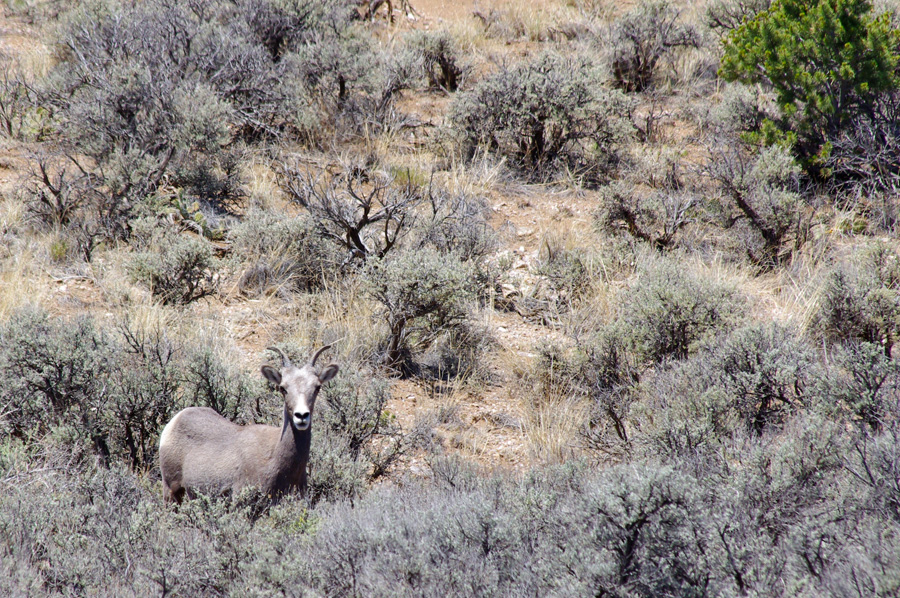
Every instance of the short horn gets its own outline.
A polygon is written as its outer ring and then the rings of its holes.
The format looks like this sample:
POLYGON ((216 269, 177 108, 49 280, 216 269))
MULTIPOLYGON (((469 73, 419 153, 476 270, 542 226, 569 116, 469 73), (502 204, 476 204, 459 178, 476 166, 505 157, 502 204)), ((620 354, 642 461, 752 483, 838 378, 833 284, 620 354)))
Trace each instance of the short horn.
POLYGON ((331 345, 326 345, 321 348, 315 353, 311 359, 310 364, 311 366, 315 366, 315 364, 319 356, 325 351, 331 348, 333 346, 331 345))
POLYGON ((269 347, 266 349, 277 353, 281 356, 282 360, 282 367, 286 367, 291 364, 290 360, 285 354, 282 350, 276 347, 269 347))

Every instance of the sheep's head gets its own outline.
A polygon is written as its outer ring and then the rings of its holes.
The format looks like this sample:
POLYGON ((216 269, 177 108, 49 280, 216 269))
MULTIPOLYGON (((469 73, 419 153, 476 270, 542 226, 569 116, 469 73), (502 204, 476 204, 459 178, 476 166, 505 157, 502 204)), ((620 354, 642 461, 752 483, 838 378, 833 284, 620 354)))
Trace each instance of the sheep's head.
POLYGON ((320 348, 313 356, 309 363, 300 367, 295 366, 280 349, 269 347, 283 358, 280 370, 265 364, 261 369, 262 375, 282 392, 285 402, 285 408, 290 416, 293 426, 299 431, 308 430, 311 424, 312 411, 321 385, 330 380, 337 374, 339 367, 335 364, 331 364, 320 371, 315 365, 318 358, 331 345, 320 348))

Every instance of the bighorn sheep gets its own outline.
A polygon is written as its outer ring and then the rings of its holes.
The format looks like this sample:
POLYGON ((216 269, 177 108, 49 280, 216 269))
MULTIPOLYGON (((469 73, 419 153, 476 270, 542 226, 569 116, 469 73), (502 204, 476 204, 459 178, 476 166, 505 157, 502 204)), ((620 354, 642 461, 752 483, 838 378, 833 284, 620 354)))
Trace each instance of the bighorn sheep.
POLYGON ((281 428, 263 425, 238 425, 226 419, 210 408, 190 407, 181 411, 165 426, 160 437, 159 459, 163 485, 163 497, 166 502, 181 502, 186 494, 189 498, 197 491, 214 494, 235 493, 245 487, 256 487, 275 500, 285 493, 298 489, 303 495, 307 484, 307 465, 310 452, 312 411, 320 386, 337 375, 338 366, 332 363, 320 371, 315 367, 316 360, 330 345, 318 350, 307 365, 296 367, 280 349, 271 348, 283 358, 280 371, 268 365, 261 366, 262 375, 279 388, 284 397, 283 423, 281 428))

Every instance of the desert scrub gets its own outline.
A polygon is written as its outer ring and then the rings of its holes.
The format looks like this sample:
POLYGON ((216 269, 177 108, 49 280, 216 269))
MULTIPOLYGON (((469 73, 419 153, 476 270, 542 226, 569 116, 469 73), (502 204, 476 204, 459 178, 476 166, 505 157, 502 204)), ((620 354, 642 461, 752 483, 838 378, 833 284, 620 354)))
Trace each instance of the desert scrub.
POLYGON ((631 102, 621 94, 605 88, 596 66, 583 57, 567 57, 547 52, 530 61, 501 69, 478 83, 472 91, 455 97, 450 109, 449 122, 464 154, 470 159, 479 148, 503 158, 529 178, 541 180, 551 177, 560 169, 568 167, 591 179, 603 178, 616 166, 621 146, 631 138, 633 129, 630 119, 631 102))
POLYGON ((80 318, 70 321, 52 317, 40 310, 25 308, 16 313, 0 329, 0 405, 4 406, 0 428, 13 437, 38 440, 60 428, 74 430, 74 442, 87 442, 101 462, 127 464, 136 471, 148 467, 155 459, 158 435, 165 424, 180 407, 191 405, 208 406, 237 421, 254 421, 261 415, 251 407, 267 395, 257 377, 250 379, 230 366, 226 352, 217 347, 214 339, 188 343, 170 336, 159 327, 146 330, 125 324, 109 329, 102 328, 89 318, 80 318))
POLYGON ((404 251, 380 260, 370 259, 364 272, 366 293, 381 306, 381 313, 388 330, 385 341, 383 362, 392 367, 401 367, 406 353, 427 348, 442 331, 452 329, 463 323, 468 315, 469 305, 476 299, 479 288, 479 273, 474 263, 461 260, 453 254, 442 254, 428 247, 413 251, 404 251))
MULTIPOLYGON (((163 508, 144 479, 121 468, 67 467, 36 455, 16 480, 0 479, 0 590, 7 594, 155 594, 292 595, 300 587, 321 596, 556 595, 690 596, 699 598, 747 593, 770 596, 788 596, 785 586, 810 588, 818 595, 894 596, 898 571, 896 535, 900 530, 895 474, 898 455, 896 428, 858 441, 846 437, 846 427, 800 413, 781 431, 743 442, 715 443, 714 460, 692 451, 683 458, 653 455, 650 459, 600 468, 580 461, 514 475, 478 473, 452 459, 431 459, 436 481, 407 479, 401 484, 383 484, 350 500, 322 501, 314 505, 289 497, 271 509, 259 511, 243 496, 237 501, 202 499, 186 502, 177 510, 163 508), (846 592, 854 575, 869 593, 846 592)), ((13 451, 5 437, 0 440, 0 457, 13 451)))
POLYGON ((900 360, 886 356, 882 345, 856 340, 851 340, 834 348, 831 357, 825 368, 825 375, 818 381, 815 390, 819 404, 831 418, 838 420, 849 419, 869 428, 872 433, 877 434, 890 427, 894 419, 891 413, 895 410, 900 382, 900 360))
POLYGON ((138 253, 134 256, 129 264, 129 271, 133 281, 148 285, 153 295, 166 304, 186 304, 215 292, 216 271, 219 261, 214 257, 209 242, 201 237, 197 238, 183 234, 164 232, 155 243, 156 250, 138 253))
POLYGON ((638 396, 636 388, 641 372, 620 331, 613 324, 602 328, 594 334, 579 338, 574 349, 565 349, 560 346, 547 343, 536 348, 538 357, 530 368, 522 373, 518 395, 521 395, 526 417, 523 427, 532 445, 532 450, 544 457, 554 457, 553 461, 564 462, 572 455, 589 455, 600 460, 621 461, 630 453, 632 438, 631 406, 638 396))
POLYGON ((39 227, 54 230, 75 249, 77 249, 83 259, 90 261, 93 251, 105 237, 114 237, 121 223, 119 207, 109 201, 98 188, 99 178, 72 165, 71 161, 61 155, 39 153, 30 161, 25 190, 25 205, 32 222, 39 227))
MULTIPOLYGON (((64 116, 62 130, 80 152, 93 158, 101 167, 102 177, 114 196, 140 199, 154 188, 175 158, 187 159, 195 153, 215 152, 231 140, 230 124, 241 114, 211 83, 211 70, 199 68, 210 38, 192 46, 184 41, 193 38, 201 39, 200 16, 189 8, 155 2, 136 6, 89 4, 76 11, 63 34, 63 42, 70 51, 54 73, 52 82, 59 94, 53 94, 61 102, 58 108, 64 116)), ((271 69, 251 69, 242 72, 248 89, 271 83, 271 69)), ((232 52, 239 48, 259 67, 258 52, 237 42, 227 49, 232 52)))
POLYGON ((431 389, 449 388, 439 383, 452 381, 457 384, 466 381, 483 381, 491 378, 490 365, 486 362, 487 352, 496 347, 495 342, 488 327, 469 319, 439 332, 426 350, 418 355, 415 363, 410 364, 412 374, 431 383, 431 389))
POLYGON ((367 165, 348 164, 345 172, 335 175, 314 175, 309 169, 303 168, 295 160, 285 157, 277 163, 278 184, 292 201, 306 209, 321 235, 348 252, 346 263, 355 258, 364 260, 370 257, 383 258, 408 235, 415 220, 417 207, 424 201, 422 190, 407 177, 405 181, 401 177, 375 171, 367 165))
POLYGON ((0 589, 11 596, 26 590, 48 595, 88 593, 98 595, 175 593, 201 595, 252 595, 256 592, 289 594, 304 567, 297 551, 318 519, 298 501, 287 500, 260 519, 251 504, 202 498, 184 503, 177 511, 164 508, 142 478, 115 466, 108 469, 86 467, 82 471, 67 470, 57 475, 37 473, 30 478, 38 483, 15 488, 5 484, 0 492, 0 589), (53 513, 67 512, 65 522, 53 513), (278 555, 287 547, 294 556, 278 555))
POLYGON ((649 267, 622 295, 620 313, 622 329, 631 349, 646 360, 658 362, 670 359, 683 359, 699 348, 702 341, 736 325, 745 307, 742 297, 732 287, 710 281, 685 271, 671 260, 649 267))
POLYGON ((110 372, 111 347, 108 337, 96 328, 90 318, 81 318, 69 323, 54 319, 40 309, 24 308, 16 312, 0 329, 0 376, 3 382, 0 387, 3 398, 0 402, 8 407, 2 422, 6 433, 19 437, 44 434, 54 425, 66 421, 79 427, 99 444, 104 444, 101 433, 100 408, 105 401, 106 390, 103 380, 110 372))
MULTIPOLYGON (((396 111, 394 101, 401 90, 409 86, 414 77, 411 62, 388 52, 380 52, 367 30, 352 17, 356 9, 351 3, 340 0, 324 4, 332 9, 323 16, 323 25, 310 33, 303 43, 295 43, 282 59, 284 67, 290 75, 290 88, 294 87, 299 91, 290 98, 292 111, 296 116, 293 122, 301 138, 313 144, 322 145, 330 139, 344 140, 366 134, 366 126, 381 133, 395 122, 396 111)), ((307 3, 307 7, 314 14, 317 10, 315 3, 307 3)))
POLYGON ((819 316, 820 329, 832 339, 853 339, 881 346, 885 356, 890 358, 900 327, 900 256, 894 248, 884 243, 876 243, 858 248, 849 258, 834 269, 825 285, 819 316))
POLYGON ((706 174, 718 185, 718 195, 706 205, 712 214, 718 215, 723 225, 741 240, 751 261, 761 266, 769 268, 782 262, 802 246, 807 236, 811 212, 799 192, 800 167, 786 148, 776 145, 757 149, 735 140, 732 144, 727 143, 712 148, 706 174))
POLYGON ((723 36, 742 25, 745 20, 754 18, 758 14, 769 9, 773 0, 715 0, 706 7, 706 24, 712 30, 723 36))
POLYGON ((535 288, 535 294, 546 302, 552 314, 559 314, 567 311, 589 292, 594 279, 590 267, 590 253, 581 249, 567 249, 554 239, 545 238, 534 273, 545 283, 546 290, 535 288))
POLYGON ((23 141, 30 140, 39 141, 45 134, 44 127, 49 124, 49 115, 45 108, 40 106, 34 85, 21 71, 21 67, 8 60, 0 71, 0 134, 8 138, 23 141))
POLYGON ((410 246, 415 247, 429 246, 443 253, 453 253, 464 261, 482 261, 498 247, 498 236, 488 221, 492 211, 485 197, 476 196, 463 192, 453 193, 430 184, 411 233, 412 240, 410 246))
POLYGON ((343 498, 356 498, 364 494, 367 484, 388 474, 399 459, 404 456, 415 442, 415 437, 404 434, 395 418, 385 407, 390 396, 388 382, 363 366, 342 368, 342 376, 323 389, 316 407, 316 413, 322 432, 313 435, 313 446, 311 454, 309 500, 314 503, 320 500, 334 501, 343 498))
MULTIPOLYGON (((760 436, 767 427, 783 423, 790 414, 804 407, 806 389, 816 360, 798 330, 773 324, 744 327, 736 330, 721 344, 713 347, 706 355, 711 361, 708 369, 696 373, 696 378, 710 395, 719 393, 740 421, 751 432, 760 436)), ((722 398, 715 398, 712 402, 719 402, 722 398)))
POLYGON ((632 441, 629 419, 632 405, 638 396, 636 388, 640 378, 640 371, 619 330, 615 325, 605 327, 589 338, 580 343, 572 366, 573 379, 589 401, 588 416, 581 433, 586 448, 607 457, 620 458, 630 450, 632 441))
POLYGON ((83 156, 81 167, 102 181, 102 191, 121 209, 117 217, 125 223, 148 195, 156 191, 163 180, 218 205, 229 206, 242 198, 235 182, 235 161, 228 155, 236 146, 283 138, 321 138, 340 115, 350 115, 351 127, 367 119, 380 123, 378 114, 392 114, 391 95, 399 89, 397 81, 374 60, 371 40, 362 28, 352 23, 353 6, 341 0, 322 2, 229 2, 214 0, 191 5, 153 0, 141 3, 91 1, 73 10, 61 27, 61 60, 47 82, 49 100, 60 119, 59 133, 67 142, 66 154, 83 156))
POLYGON ((123 457, 136 469, 150 461, 158 429, 169 415, 174 404, 177 385, 170 367, 171 350, 158 344, 153 357, 148 353, 136 354, 133 347, 122 347, 115 336, 97 327, 91 319, 82 317, 72 322, 52 318, 45 312, 29 309, 18 312, 0 331, 0 371, 6 396, 0 402, 11 407, 3 422, 9 433, 17 437, 39 439, 62 430, 72 430, 73 444, 87 442, 102 462, 123 457))
POLYGON ((424 31, 417 31, 410 34, 406 40, 406 52, 427 81, 429 88, 441 90, 447 93, 455 92, 460 86, 467 71, 457 44, 449 32, 445 31, 432 32, 424 31))
POLYGON ((764 119, 774 116, 773 107, 767 103, 757 89, 742 83, 732 82, 725 85, 722 91, 720 100, 716 103, 706 107, 704 123, 712 132, 713 137, 724 137, 733 142, 749 131, 758 131, 762 128, 764 119))
POLYGON ((651 467, 613 467, 599 474, 577 465, 537 471, 518 484, 499 478, 477 479, 455 487, 410 489, 384 488, 372 492, 353 509, 341 504, 329 510, 328 523, 313 540, 314 569, 321 572, 317 586, 327 595, 413 596, 446 593, 453 595, 525 594, 576 596, 597 591, 649 596, 669 592, 678 596, 698 580, 706 562, 691 528, 693 498, 688 480, 673 471, 651 467))
MULTIPOLYGON (((835 497, 830 490, 849 479, 842 470, 841 457, 847 447, 834 425, 812 417, 802 417, 790 422, 782 437, 775 442, 764 439, 745 447, 738 461, 720 470, 715 480, 703 489, 709 498, 718 492, 713 484, 724 482, 726 476, 735 475, 725 491, 729 498, 719 494, 713 511, 707 511, 708 530, 716 536, 715 544, 724 556, 716 561, 723 571, 732 562, 732 579, 727 583, 733 587, 752 585, 766 593, 780 594, 775 579, 788 574, 790 568, 812 556, 809 543, 823 540, 829 534, 827 520, 834 515, 835 497), (797 539, 799 545, 793 550, 784 546, 785 533, 797 539)), ((833 544, 811 560, 823 574, 817 584, 823 593, 838 595, 852 558, 846 545, 833 544)), ((865 542, 882 543, 871 535, 873 521, 864 516, 854 522, 862 527, 865 542)), ((870 584, 886 581, 877 574, 870 578, 870 584)), ((862 489, 853 484, 856 492, 862 489)))
POLYGON ((640 446, 652 454, 665 455, 666 459, 720 460, 719 448, 722 442, 742 442, 750 438, 763 438, 783 430, 794 418, 810 413, 810 393, 819 371, 819 364, 807 340, 796 329, 776 324, 752 324, 706 342, 694 355, 668 369, 651 373, 641 381, 641 391, 646 401, 635 405, 638 420, 649 410, 655 414, 653 424, 642 429, 643 436, 640 446))
MULTIPOLYGON (((213 409, 228 419, 241 423, 257 422, 269 416, 271 410, 261 403, 267 400, 271 403, 275 395, 268 391, 264 379, 255 372, 247 373, 238 370, 234 364, 238 363, 237 348, 222 342, 222 339, 213 334, 206 334, 195 340, 178 345, 177 366, 173 368, 177 373, 180 392, 179 404, 187 406, 205 406, 213 409)), ((155 343, 151 343, 150 355, 156 353, 152 348, 155 343)), ((153 336, 159 336, 155 330, 153 336)))
POLYGON ((617 20, 610 36, 609 48, 611 67, 616 85, 627 92, 640 92, 652 86, 654 79, 662 64, 671 63, 680 50, 700 47, 700 36, 695 29, 681 20, 679 10, 666 0, 644 0, 622 18, 617 20))
POLYGON ((223 220, 236 214, 245 204, 247 197, 242 172, 243 162, 248 146, 242 142, 175 167, 170 174, 170 181, 177 186, 173 189, 175 193, 172 203, 181 206, 182 217, 197 219, 203 234, 208 237, 220 240, 223 234, 223 220), (184 210, 187 206, 200 209, 184 210))
POLYGON ((233 254, 243 268, 237 287, 243 294, 255 294, 286 291, 310 291, 320 288, 324 282, 339 271, 339 257, 333 245, 323 237, 311 218, 306 215, 295 217, 260 210, 248 212, 239 224, 230 230, 228 236, 232 244, 233 254))
POLYGON ((624 232, 630 237, 649 244, 660 250, 669 249, 677 244, 678 233, 698 216, 699 208, 697 199, 690 191, 658 190, 647 193, 641 192, 635 187, 618 180, 601 188, 599 195, 599 208, 595 213, 595 221, 598 228, 605 233, 617 233, 624 232))

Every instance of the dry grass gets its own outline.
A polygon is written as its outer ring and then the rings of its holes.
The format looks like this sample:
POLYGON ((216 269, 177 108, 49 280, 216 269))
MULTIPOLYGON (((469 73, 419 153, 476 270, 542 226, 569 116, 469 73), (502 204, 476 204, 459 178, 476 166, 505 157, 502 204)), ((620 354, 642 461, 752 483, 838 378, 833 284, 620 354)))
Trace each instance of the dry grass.
POLYGON ((521 410, 523 414, 522 428, 527 440, 527 449, 533 462, 545 464, 561 463, 580 454, 579 434, 587 422, 588 408, 584 399, 570 392, 566 380, 551 380, 545 385, 525 386, 519 389, 521 410))
POLYGON ((43 44, 34 44, 28 43, 21 46, 16 53, 16 59, 14 63, 16 71, 24 75, 29 82, 34 82, 46 77, 57 62, 52 49, 43 44))
POLYGON ((493 357, 494 366, 506 377, 504 403, 512 407, 520 420, 520 432, 525 453, 530 463, 560 463, 581 453, 580 433, 587 421, 588 411, 585 399, 575 393, 568 382, 555 368, 544 369, 537 353, 537 340, 528 350, 509 348, 500 348, 493 357))
POLYGON ((610 323, 615 316, 620 286, 603 282, 599 277, 593 280, 591 285, 585 294, 562 319, 563 331, 567 336, 578 342, 582 341, 591 336, 604 325, 610 323))
POLYGON ((254 157, 242 167, 242 173, 248 201, 248 207, 266 210, 270 210, 283 206, 285 201, 282 192, 277 183, 276 176, 268 161, 264 161, 258 157, 254 157))
POLYGON ((46 307, 49 302, 50 294, 46 278, 37 266, 40 262, 33 248, 20 246, 14 255, 10 255, 0 263, 0 321, 6 321, 16 310, 25 306, 42 306, 46 307))
POLYGON ((176 330, 182 333, 189 324, 190 320, 177 309, 157 303, 148 303, 138 305, 122 310, 122 318, 131 330, 150 333, 159 330, 176 330))
POLYGON ((476 10, 482 29, 487 36, 508 42, 517 41, 539 42, 550 41, 561 41, 569 39, 587 18, 594 19, 606 13, 608 9, 596 8, 590 12, 583 10, 569 2, 536 2, 529 0, 510 0, 512 1, 492 3, 476 10))
POLYGON ((486 54, 496 43, 484 35, 484 27, 480 21, 469 13, 466 18, 442 24, 458 45, 461 54, 472 64, 484 64, 486 54))
POLYGON ((360 361, 373 352, 386 333, 379 319, 376 304, 364 295, 360 285, 354 281, 337 281, 326 285, 324 289, 314 295, 306 295, 298 298, 291 328, 280 340, 288 341, 298 346, 310 347, 334 344, 332 359, 360 361))
POLYGON ((128 272, 128 263, 133 254, 126 248, 122 247, 112 247, 98 253, 91 266, 101 295, 99 299, 111 310, 118 311, 134 306, 155 304, 149 289, 136 285, 132 281, 128 272))
POLYGON ((10 194, 0 197, 0 235, 14 235, 25 223, 25 214, 26 210, 24 202, 21 199, 10 194))

